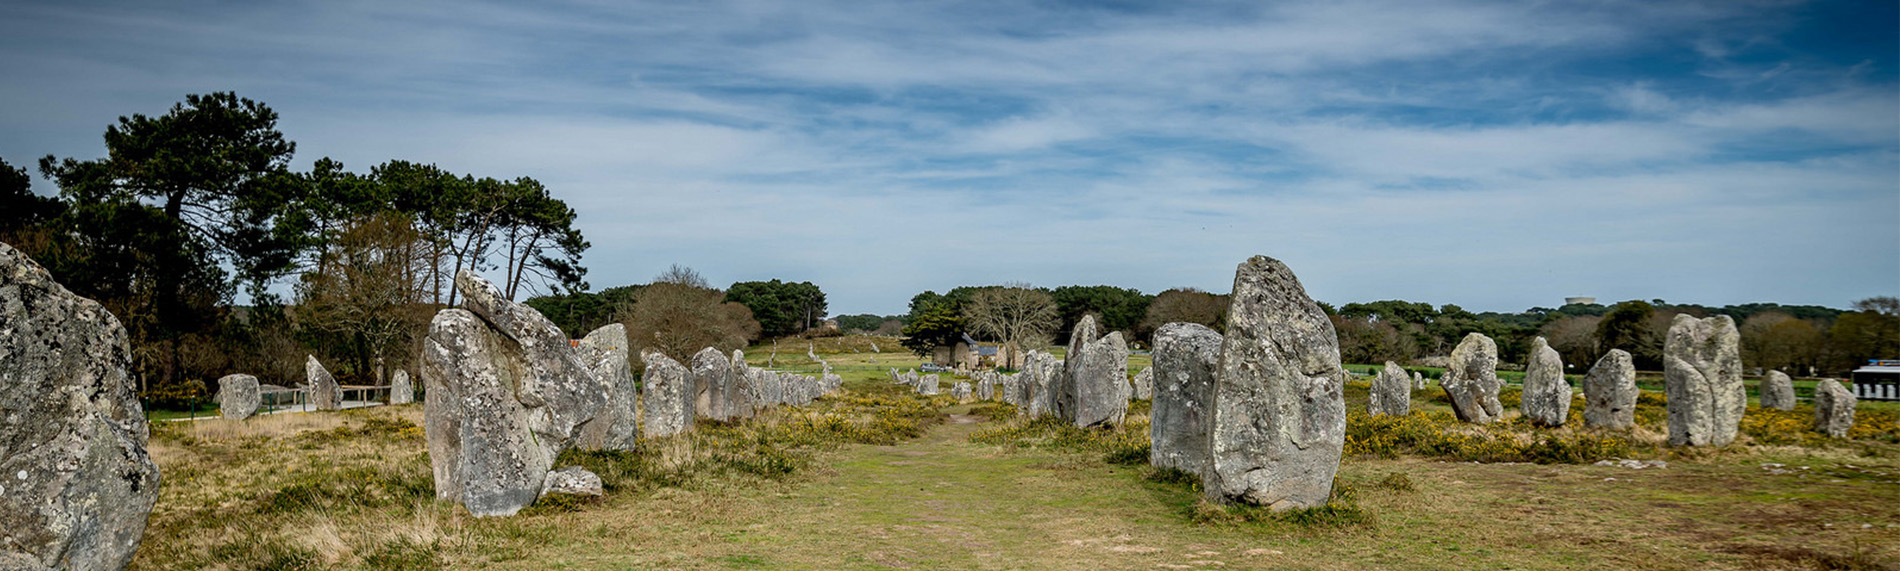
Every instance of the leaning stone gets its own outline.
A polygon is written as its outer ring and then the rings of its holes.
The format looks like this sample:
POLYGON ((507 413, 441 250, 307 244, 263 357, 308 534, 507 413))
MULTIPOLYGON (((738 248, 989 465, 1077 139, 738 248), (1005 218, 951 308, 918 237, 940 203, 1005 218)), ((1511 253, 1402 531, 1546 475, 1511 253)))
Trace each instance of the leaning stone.
POLYGON ((917 393, 921 395, 932 396, 939 394, 938 379, 938 374, 932 374, 924 375, 917 385, 917 393))
POLYGON ((0 421, 0 568, 121 569, 128 565, 138 547, 160 487, 159 469, 147 453, 148 425, 127 369, 132 363, 125 330, 116 317, 94 301, 73 294, 30 259, 6 244, 0 244, 0 409, 5 415, 0 421))
POLYGON ((1792 410, 1796 404, 1796 400, 1791 378, 1780 371, 1771 370, 1764 376, 1759 388, 1759 399, 1761 408, 1771 408, 1785 411, 1792 410))
POLYGON ((1155 332, 1152 356, 1156 382, 1151 414, 1151 464, 1158 467, 1171 468, 1199 475, 1203 473, 1209 447, 1207 422, 1211 405, 1214 380, 1219 369, 1223 340, 1221 335, 1206 326, 1194 323, 1168 323, 1155 332))
POLYGON ((692 383, 688 370, 676 361, 657 351, 648 350, 641 355, 646 369, 642 376, 642 433, 645 438, 652 439, 672 436, 692 429, 694 417, 692 383))
POLYGON ((257 413, 261 404, 260 386, 255 376, 243 374, 232 374, 219 379, 219 391, 217 395, 221 416, 226 419, 241 420, 251 417, 257 413))
POLYGON ((1633 427, 1638 391, 1635 381, 1635 372, 1630 353, 1620 349, 1612 349, 1594 364, 1582 383, 1585 396, 1585 406, 1584 419, 1586 427, 1623 429, 1633 427))
POLYGON ((554 494, 593 497, 598 497, 604 495, 604 486, 599 476, 580 466, 570 466, 561 469, 548 472, 545 479, 543 495, 554 494))
POLYGON ((1258 255, 1239 265, 1232 291, 1221 360, 1214 387, 1210 437, 1209 468, 1203 478, 1208 499, 1225 502, 1242 502, 1280 510, 1320 507, 1328 502, 1345 441, 1344 371, 1333 324, 1281 261, 1258 255))
POLYGON ((317 410, 337 410, 341 408, 342 398, 340 388, 334 378, 313 355, 308 355, 306 362, 306 378, 310 401, 317 410))
POLYGON ((1375 415, 1404 416, 1408 414, 1411 402, 1410 383, 1405 371, 1394 362, 1388 361, 1372 381, 1369 393, 1368 413, 1375 415))
POLYGON ((692 371, 696 414, 700 417, 723 421, 727 419, 725 397, 731 365, 729 358, 716 348, 707 347, 693 356, 690 366, 692 371))
POLYGON ((599 415, 582 427, 576 446, 584 449, 634 451, 639 436, 638 423, 638 385, 632 373, 629 358, 629 345, 624 326, 617 323, 601 327, 589 333, 579 342, 576 351, 582 363, 602 385, 606 392, 605 403, 599 415))
POLYGON ((1454 349, 1439 384, 1450 398, 1454 413, 1461 420, 1474 423, 1488 423, 1496 420, 1502 415, 1502 406, 1497 397, 1502 383, 1495 373, 1498 361, 1496 344, 1490 337, 1472 331, 1454 349))
POLYGON ((1154 391, 1152 365, 1136 374, 1132 381, 1134 394, 1134 398, 1138 400, 1152 400, 1154 391))
POLYGON ((411 379, 407 371, 397 368, 391 376, 389 402, 393 405, 409 404, 414 402, 415 393, 411 379))
POLYGON ((1534 424, 1547 427, 1561 427, 1567 419, 1573 393, 1564 375, 1561 357, 1542 336, 1534 338, 1529 354, 1520 405, 1523 414, 1534 424))
POLYGON ((519 352, 521 370, 527 374, 518 379, 516 390, 520 401, 530 407, 540 409, 533 417, 531 429, 549 439, 547 446, 562 448, 570 446, 579 426, 590 421, 606 403, 606 390, 578 358, 567 335, 542 314, 528 306, 511 300, 489 281, 465 270, 457 274, 456 287, 463 295, 463 305, 516 345, 519 352))
POLYGON ((1071 367, 1070 393, 1071 421, 1077 427, 1115 426, 1124 422, 1132 390, 1127 374, 1127 349, 1120 332, 1112 332, 1097 340, 1083 344, 1083 352, 1085 356, 1080 367, 1071 367))
POLYGON ((1824 379, 1817 384, 1814 398, 1815 422, 1816 430, 1824 433, 1833 438, 1846 438, 1854 422, 1857 398, 1834 379, 1824 379))
POLYGON ((1725 315, 1699 319, 1686 314, 1677 314, 1670 328, 1664 346, 1664 367, 1669 425, 1669 445, 1725 446, 1735 439, 1746 404, 1746 392, 1741 376, 1742 363, 1739 354, 1739 335, 1732 319, 1725 315))

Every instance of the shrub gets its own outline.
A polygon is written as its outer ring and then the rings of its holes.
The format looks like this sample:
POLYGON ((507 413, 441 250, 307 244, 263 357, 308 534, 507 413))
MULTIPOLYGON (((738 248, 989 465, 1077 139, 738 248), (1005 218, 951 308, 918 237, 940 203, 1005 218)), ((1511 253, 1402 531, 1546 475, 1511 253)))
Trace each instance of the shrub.
POLYGON ((1349 456, 1370 456, 1395 459, 1401 454, 1413 454, 1467 461, 1492 462, 1583 463, 1630 455, 1631 444, 1627 438, 1585 431, 1539 429, 1522 421, 1481 425, 1460 422, 1450 411, 1419 411, 1403 417, 1371 415, 1356 411, 1348 413, 1345 454, 1349 456))

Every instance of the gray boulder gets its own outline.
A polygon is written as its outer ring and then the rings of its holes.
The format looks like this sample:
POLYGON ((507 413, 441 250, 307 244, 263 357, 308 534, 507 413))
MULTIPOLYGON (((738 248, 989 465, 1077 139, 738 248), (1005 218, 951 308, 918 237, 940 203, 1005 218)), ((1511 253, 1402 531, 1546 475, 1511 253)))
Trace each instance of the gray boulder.
POLYGON ((491 283, 465 270, 457 275, 456 287, 464 296, 465 308, 439 311, 424 342, 425 424, 438 499, 462 503, 475 516, 509 516, 538 499, 555 458, 575 442, 581 429, 599 415, 607 400, 606 389, 582 362, 559 329, 533 309, 506 299, 491 283))
POLYGON ((755 379, 746 363, 742 350, 734 349, 729 361, 731 367, 726 396, 728 417, 734 420, 754 418, 757 405, 755 397, 756 391, 752 385, 755 379))
POLYGON ((1138 400, 1152 400, 1154 392, 1152 365, 1135 375, 1132 381, 1134 398, 1138 400))
POLYGON ((1405 371, 1394 362, 1388 360, 1382 369, 1374 378, 1371 384, 1369 395, 1368 412, 1374 415, 1404 416, 1408 414, 1411 401, 1410 380, 1405 371))
POLYGON ((1741 375, 1742 364, 1739 354, 1739 335, 1732 319, 1725 315, 1699 319, 1686 314, 1677 314, 1671 326, 1664 343, 1664 367, 1669 425, 1669 443, 1673 446, 1724 446, 1734 441, 1746 404, 1746 394, 1741 375))
POLYGON ((921 395, 932 396, 939 394, 939 386, 938 375, 933 373, 923 376, 916 386, 916 392, 921 395))
POLYGON ((1815 429, 1834 438, 1846 438, 1854 422, 1857 398, 1840 383, 1833 379, 1824 379, 1817 384, 1813 400, 1815 413, 1815 429))
POLYGON ((1420 372, 1415 371, 1410 374, 1415 390, 1424 390, 1426 387, 1426 380, 1420 372))
POLYGON ((1785 411, 1792 410, 1797 403, 1791 378, 1784 373, 1774 370, 1769 370, 1762 380, 1759 389, 1760 407, 1765 408, 1771 408, 1785 411))
POLYGON ((1566 421, 1573 395, 1572 389, 1565 378, 1560 354, 1555 349, 1551 348, 1543 337, 1536 337, 1529 353, 1520 406, 1523 413, 1533 424, 1548 427, 1561 427, 1566 421))
POLYGON ((390 385, 389 404, 394 405, 410 404, 414 402, 415 394, 413 383, 408 372, 402 369, 396 369, 391 377, 390 385))
POLYGON ((996 385, 999 384, 1000 375, 992 371, 983 371, 979 373, 978 379, 974 386, 973 393, 973 399, 981 401, 994 400, 996 385))
POLYGON ((1308 296, 1295 276, 1281 261, 1257 255, 1238 266, 1232 293, 1220 364, 1215 380, 1211 419, 1209 468, 1204 474, 1204 490, 1209 500, 1247 503, 1279 510, 1320 507, 1328 501, 1343 449, 1346 413, 1343 397, 1344 373, 1334 327, 1319 306, 1308 296))
POLYGON ((1629 353, 1620 349, 1612 349, 1595 363, 1582 382, 1585 399, 1584 421, 1586 427, 1623 429, 1634 427, 1634 416, 1638 395, 1632 358, 1629 353))
POLYGON ((954 384, 952 388, 952 395, 959 403, 971 401, 973 391, 971 384, 966 381, 959 381, 954 384))
POLYGON ((694 355, 690 363, 693 379, 695 409, 697 416, 722 421, 727 419, 726 403, 727 389, 731 366, 729 358, 716 348, 708 347, 694 355))
POLYGON ((341 408, 342 402, 342 395, 338 384, 333 377, 313 355, 308 355, 306 362, 306 378, 309 400, 317 410, 337 410, 341 408))
POLYGON ((1194 323, 1168 323, 1155 332, 1152 356, 1156 383, 1151 412, 1151 464, 1201 475, 1206 467, 1210 410, 1214 383, 1219 367, 1223 341, 1222 335, 1205 326, 1194 323))
POLYGON ((638 419, 639 393, 637 383, 630 366, 629 345, 624 326, 617 323, 597 328, 580 340, 576 350, 579 359, 600 383, 605 392, 604 404, 599 414, 581 429, 576 446, 584 449, 633 451, 639 436, 638 419))
POLYGON ((579 466, 571 466, 549 472, 545 479, 542 495, 554 494, 578 496, 597 497, 604 495, 604 486, 599 476, 579 466))
POLYGON ((5 412, 0 421, 0 568, 122 569, 128 565, 140 541, 160 485, 159 469, 147 454, 148 425, 127 369, 131 363, 126 331, 115 317, 95 301, 74 295, 28 257, 0 243, 0 410, 5 412))
POLYGON ((233 374, 220 378, 217 398, 221 415, 225 419, 242 420, 257 414, 261 404, 260 384, 255 376, 243 374, 233 374))
POLYGON ((1073 328, 1066 348, 1066 358, 1060 371, 1054 380, 1055 412, 1067 421, 1076 422, 1077 414, 1077 399, 1076 378, 1078 371, 1086 365, 1089 345, 1102 337, 1095 315, 1086 313, 1073 328))
POLYGON ((1497 397, 1502 383, 1495 373, 1498 360, 1496 343, 1490 338, 1475 331, 1467 335, 1452 352, 1440 382, 1441 387, 1450 398, 1453 409, 1458 418, 1466 422, 1487 423, 1497 420, 1502 415, 1502 406, 1497 397))
POLYGON ((1094 341, 1085 343, 1080 366, 1071 366, 1070 388, 1069 420, 1077 427, 1114 426, 1124 422, 1132 392, 1127 373, 1127 347, 1120 332, 1113 332, 1094 341))
POLYGON ((650 350, 642 353, 642 359, 645 366, 641 384, 642 433, 645 438, 652 439, 672 436, 693 429, 694 411, 692 384, 689 371, 682 365, 660 352, 650 350))

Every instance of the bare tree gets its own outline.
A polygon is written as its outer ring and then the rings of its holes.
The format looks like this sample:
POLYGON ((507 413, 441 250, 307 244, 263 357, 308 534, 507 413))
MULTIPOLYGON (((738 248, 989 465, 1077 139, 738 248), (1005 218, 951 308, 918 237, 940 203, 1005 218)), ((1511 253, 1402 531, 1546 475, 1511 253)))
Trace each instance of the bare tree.
POLYGON ((1540 328, 1540 332, 1548 341, 1551 347, 1559 352, 1565 364, 1585 369, 1592 366, 1603 352, 1597 332, 1602 316, 1566 316, 1552 321, 1540 328))
POLYGON ((705 279, 689 268, 675 265, 633 296, 633 301, 620 309, 620 318, 628 329, 629 341, 636 354, 647 349, 657 350, 678 361, 687 362, 697 352, 707 347, 713 347, 725 352, 744 347, 760 334, 760 327, 748 307, 734 302, 724 302, 724 292, 704 287, 705 279))
POLYGON ((978 333, 995 337, 1000 341, 1009 360, 1003 365, 1013 368, 1019 365, 1018 361, 1025 350, 1044 347, 1048 344, 1051 333, 1060 322, 1056 305, 1050 295, 1025 283, 1016 282, 976 291, 963 310, 965 318, 978 333))

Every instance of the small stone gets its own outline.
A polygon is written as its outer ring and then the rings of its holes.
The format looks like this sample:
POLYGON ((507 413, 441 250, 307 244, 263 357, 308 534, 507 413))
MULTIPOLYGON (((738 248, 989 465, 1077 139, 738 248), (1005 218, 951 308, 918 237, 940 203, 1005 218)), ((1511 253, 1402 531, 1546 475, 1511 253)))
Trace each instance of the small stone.
POLYGON ((1411 402, 1410 381, 1404 369, 1392 361, 1386 361, 1385 365, 1372 381, 1369 393, 1368 413, 1375 415, 1404 416, 1408 414, 1411 402))
POLYGON ((1497 397, 1503 382, 1495 375, 1498 360, 1496 343, 1490 337, 1472 331, 1454 348, 1440 382, 1441 387, 1450 398, 1453 411, 1460 420, 1473 423, 1489 423, 1498 419, 1502 413, 1502 406, 1497 397))
POLYGON ((1520 405, 1524 415, 1534 424, 1547 427, 1561 427, 1566 422, 1573 395, 1571 388, 1564 376, 1561 357, 1542 336, 1534 338, 1529 354, 1520 405))
POLYGON ((1791 378, 1783 372, 1771 370, 1764 376, 1759 388, 1760 407, 1788 411, 1794 408, 1796 399, 1791 378))
POLYGON ((1632 358, 1629 353, 1621 349, 1612 349, 1594 364, 1582 382, 1585 399, 1585 427, 1623 429, 1634 427, 1634 414, 1638 395, 1632 358))
POLYGON ((1822 379, 1816 386, 1813 400, 1815 413, 1815 429, 1834 438, 1846 438, 1853 424, 1858 399, 1835 379, 1822 379))
POLYGON ((310 401, 317 410, 337 410, 341 408, 342 402, 342 397, 340 389, 334 378, 313 355, 308 355, 306 362, 306 382, 310 401))
POLYGON ((389 404, 394 405, 410 404, 414 402, 415 394, 414 388, 409 374, 404 369, 396 369, 391 377, 390 384, 389 404))
POLYGON ((1138 400, 1152 400, 1154 392, 1153 374, 1152 367, 1149 367, 1136 374, 1132 382, 1134 390, 1134 398, 1138 400))
POLYGON ((217 395, 221 416, 226 419, 241 420, 248 418, 257 413, 261 404, 261 397, 258 380, 252 375, 234 374, 219 378, 219 391, 217 395))
POLYGON ((579 466, 571 466, 548 472, 545 479, 543 495, 552 494, 597 497, 604 495, 603 482, 599 476, 579 466))

